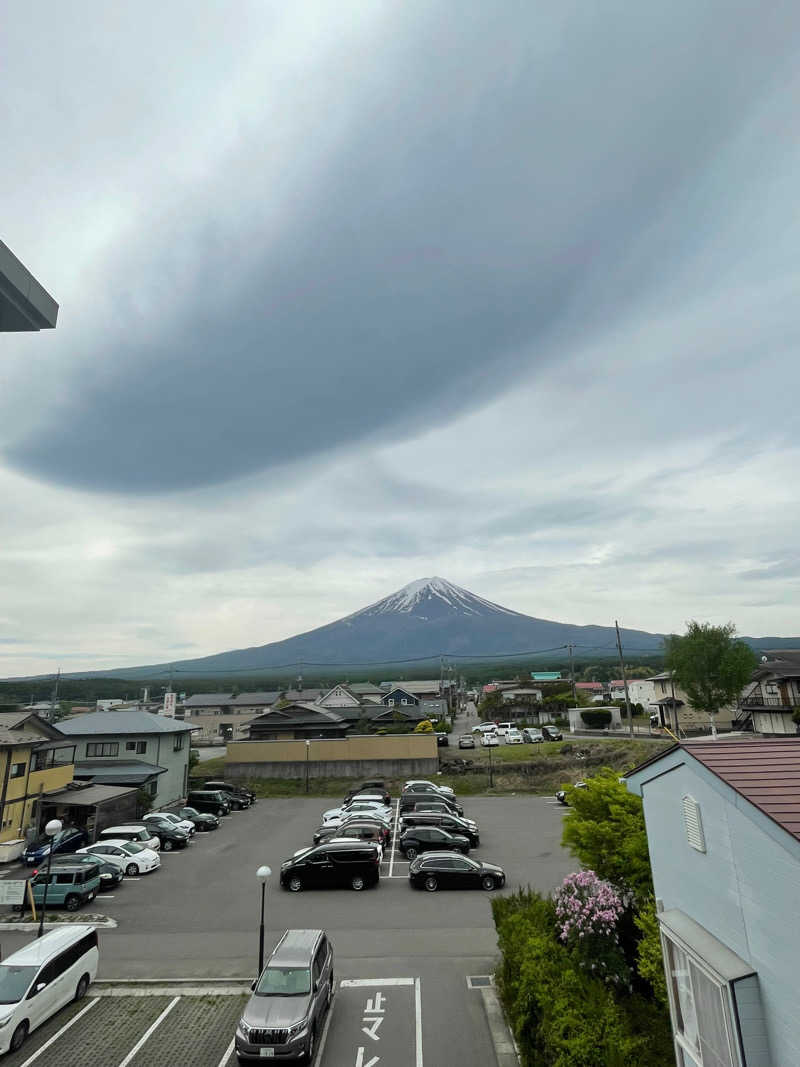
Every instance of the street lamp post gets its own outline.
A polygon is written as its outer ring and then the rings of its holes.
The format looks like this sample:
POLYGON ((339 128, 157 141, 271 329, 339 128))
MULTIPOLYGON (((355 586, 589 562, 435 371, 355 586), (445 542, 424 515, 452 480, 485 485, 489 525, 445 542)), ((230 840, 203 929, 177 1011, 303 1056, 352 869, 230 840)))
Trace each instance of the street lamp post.
POLYGON ((305 783, 305 791, 307 795, 309 791, 309 769, 310 749, 311 743, 310 739, 306 739, 305 743, 306 747, 305 783))
POLYGON ((266 865, 262 865, 257 870, 256 874, 261 884, 261 902, 260 917, 259 940, 259 954, 258 975, 260 978, 264 963, 264 943, 265 929, 264 925, 265 905, 265 893, 266 883, 272 872, 270 867, 266 865))
POLYGON ((43 901, 40 920, 37 937, 43 936, 49 882, 51 871, 51 863, 55 837, 59 834, 62 829, 62 822, 56 818, 48 822, 45 827, 45 833, 50 839, 50 845, 48 853, 47 867, 47 871, 44 889, 43 901))

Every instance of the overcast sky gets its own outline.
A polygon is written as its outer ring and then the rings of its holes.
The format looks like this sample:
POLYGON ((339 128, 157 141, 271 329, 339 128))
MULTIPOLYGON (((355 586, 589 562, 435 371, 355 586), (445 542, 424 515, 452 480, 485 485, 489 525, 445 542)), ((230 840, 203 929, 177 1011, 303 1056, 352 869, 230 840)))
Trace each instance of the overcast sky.
POLYGON ((0 37, 3 239, 61 304, 57 330, 0 338, 0 675, 163 662, 276 640, 340 617, 419 577, 436 573, 519 612, 560 620, 679 632, 688 618, 735 622, 742 634, 800 636, 799 451, 800 372, 800 7, 793 1, 722 0, 509 2, 412 0, 360 3, 173 2, 155 7, 97 3, 19 5, 6 12, 0 37))

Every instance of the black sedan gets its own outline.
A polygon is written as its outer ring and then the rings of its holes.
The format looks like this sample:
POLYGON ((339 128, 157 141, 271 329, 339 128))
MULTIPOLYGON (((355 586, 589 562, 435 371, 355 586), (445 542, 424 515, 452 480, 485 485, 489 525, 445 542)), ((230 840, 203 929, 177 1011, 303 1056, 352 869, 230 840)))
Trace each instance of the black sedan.
POLYGON ((197 832, 206 832, 217 829, 220 825, 220 818, 210 813, 202 813, 191 807, 184 807, 177 812, 178 816, 193 823, 197 832))
POLYGON ((483 862, 449 852, 431 852, 418 857, 409 866, 409 881, 411 886, 433 892, 441 888, 458 888, 483 889, 489 891, 500 888, 505 884, 505 873, 501 867, 494 864, 483 862))
POLYGON ((466 836, 458 834, 453 834, 439 827, 418 825, 404 831, 398 843, 398 847, 408 860, 413 860, 420 853, 436 850, 449 850, 460 853, 469 853, 470 843, 466 836))

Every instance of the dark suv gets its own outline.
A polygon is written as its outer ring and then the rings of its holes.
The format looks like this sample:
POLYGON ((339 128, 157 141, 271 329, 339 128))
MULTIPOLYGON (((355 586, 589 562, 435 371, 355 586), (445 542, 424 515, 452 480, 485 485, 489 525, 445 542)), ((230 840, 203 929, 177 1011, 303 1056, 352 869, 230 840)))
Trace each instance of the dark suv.
POLYGON ((480 835, 478 827, 474 821, 461 818, 450 812, 428 812, 415 810, 403 816, 400 823, 400 831, 404 832, 408 828, 421 826, 438 827, 451 833, 462 835, 468 839, 472 848, 480 846, 480 835))
POLYGON ((255 793, 244 787, 218 780, 206 781, 204 787, 207 790, 217 790, 229 795, 232 800, 232 807, 237 811, 237 806, 233 801, 235 800, 239 802, 240 807, 248 807, 256 802, 256 797, 255 793))
POLYGON ((399 803, 399 811, 401 815, 409 812, 427 808, 428 810, 449 811, 459 816, 463 816, 463 809, 456 800, 445 794, 427 793, 402 793, 399 803))
POLYGON ((403 833, 398 843, 398 847, 407 859, 412 860, 420 853, 433 850, 440 851, 445 850, 468 854, 470 847, 469 839, 462 835, 454 835, 438 827, 416 826, 410 828, 403 833))
POLYGON ((378 883, 380 875, 380 850, 375 843, 340 841, 331 841, 302 850, 290 859, 281 864, 280 883, 282 888, 295 892, 308 888, 324 888, 348 886, 357 891, 378 883))
POLYGON ((381 779, 376 779, 363 782, 361 786, 349 790, 345 797, 345 802, 351 799, 358 794, 374 794, 381 795, 384 803, 388 805, 391 801, 391 797, 385 785, 385 780, 381 779))
POLYGON ((219 817, 230 814, 231 808, 228 796, 220 791, 208 790, 192 790, 187 797, 187 804, 198 811, 213 814, 219 817))

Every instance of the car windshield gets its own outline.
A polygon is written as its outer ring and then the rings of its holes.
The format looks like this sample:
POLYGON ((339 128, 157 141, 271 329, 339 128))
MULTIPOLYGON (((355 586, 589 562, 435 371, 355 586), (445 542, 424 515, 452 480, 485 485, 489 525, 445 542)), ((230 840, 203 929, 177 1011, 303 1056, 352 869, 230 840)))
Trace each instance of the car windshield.
POLYGON ((134 855, 144 851, 144 847, 134 842, 127 842, 119 846, 129 855, 134 855))
POLYGON ((180 815, 183 817, 194 818, 199 816, 199 812, 191 807, 186 807, 181 810, 180 815))
POLYGON ((0 965, 0 1003, 5 1004, 17 1003, 23 998, 37 970, 36 966, 16 966, 0 965))
POLYGON ((255 991, 257 995, 280 996, 296 996, 310 993, 310 970, 306 968, 284 967, 276 967, 270 966, 265 969, 259 981, 255 991))

